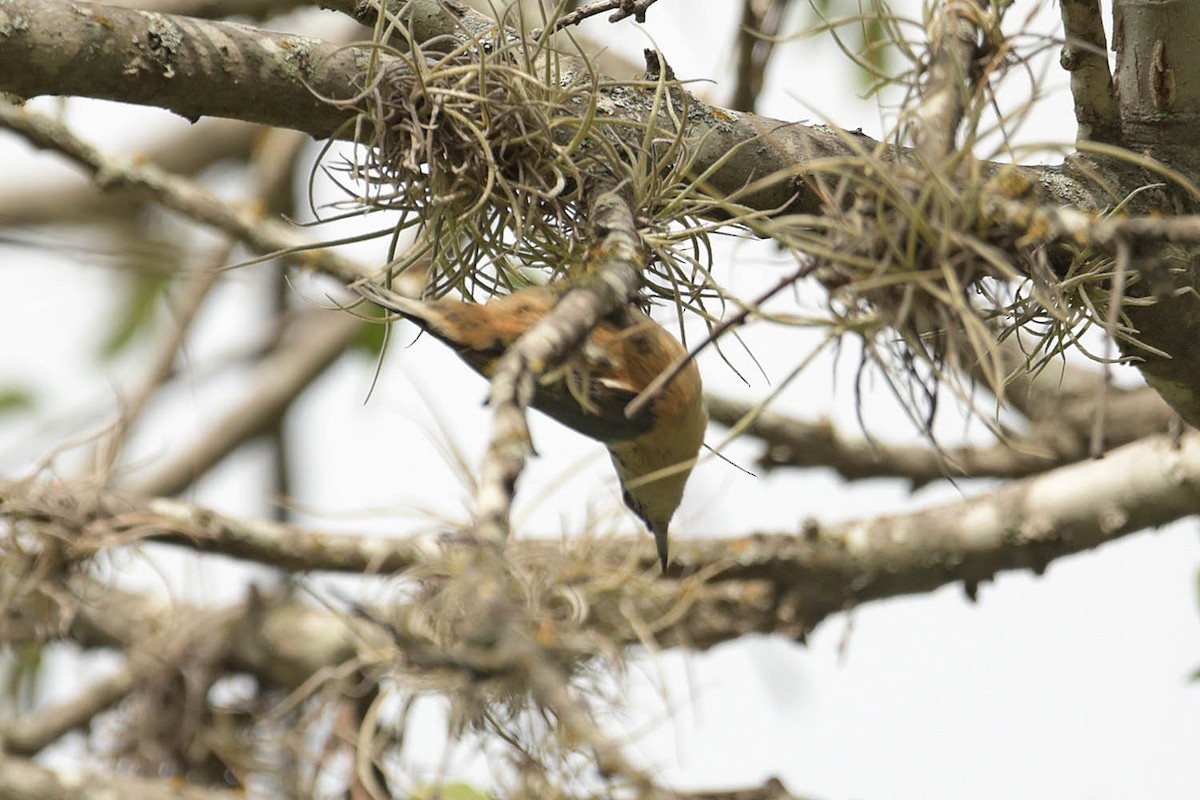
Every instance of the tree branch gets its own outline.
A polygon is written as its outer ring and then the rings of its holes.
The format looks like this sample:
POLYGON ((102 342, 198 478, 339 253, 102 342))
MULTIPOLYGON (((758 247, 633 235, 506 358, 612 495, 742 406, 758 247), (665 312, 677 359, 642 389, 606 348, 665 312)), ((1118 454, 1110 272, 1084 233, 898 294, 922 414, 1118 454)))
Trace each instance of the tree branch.
POLYGON ((367 72, 370 51, 360 48, 347 48, 309 37, 275 33, 251 27, 90 3, 73 3, 60 0, 10 0, 5 3, 6 24, 0 54, 0 89, 26 98, 45 94, 83 96, 165 108, 192 121, 209 115, 292 128, 320 138, 330 138, 347 123, 347 112, 321 98, 351 98, 362 88, 352 82, 367 72))
POLYGON ((200 18, 213 19, 238 16, 262 21, 299 8, 312 5, 313 0, 106 0, 106 4, 118 7, 139 9, 169 14, 200 18))
POLYGON ((735 86, 730 102, 732 108, 741 111, 753 111, 765 82, 765 74, 775 49, 790 0, 744 0, 741 21, 737 36, 737 58, 735 86))
POLYGON ((75 697, 27 719, 16 719, 0 724, 0 751, 13 756, 33 756, 72 730, 86 726, 95 716, 116 704, 145 682, 153 670, 144 664, 141 669, 125 668, 110 676, 102 678, 87 686, 75 697))
MULTIPOLYGON (((0 55, 0 89, 26 98, 44 94, 84 96, 161 107, 194 120, 208 114, 296 129, 318 138, 353 137, 354 110, 318 98, 347 101, 361 93, 363 76, 373 73, 407 69, 402 61, 371 49, 328 44, 306 37, 269 33, 240 26, 88 4, 91 14, 76 14, 66 0, 10 0, 5 9, 11 24, 0 55)), ((809 170, 796 168, 805 162, 849 157, 856 151, 846 143, 847 135, 869 150, 879 146, 873 139, 820 126, 810 127, 712 107, 692 97, 687 124, 697 146, 693 171, 702 176, 713 197, 734 199, 739 204, 770 213, 818 213, 822 200, 801 178, 809 170)), ((407 3, 402 18, 410 23, 418 42, 457 41, 470 32, 484 40, 497 35, 496 21, 460 6, 454 14, 434 0, 407 3)), ((643 124, 655 114, 654 86, 629 91, 628 85, 615 82, 601 90, 600 110, 616 119, 643 124)), ((370 24, 373 5, 340 0, 324 4, 370 24)), ((595 114, 582 97, 563 112, 584 118, 595 114)))
POLYGON ((915 487, 950 478, 1022 478, 1092 457, 1089 441, 1099 402, 1106 405, 1103 450, 1109 450, 1155 434, 1167 433, 1178 418, 1154 391, 1146 387, 1132 390, 1111 389, 1106 396, 1097 393, 1102 377, 1096 374, 1087 386, 1058 392, 1052 405, 1044 401, 1032 409, 1035 413, 1028 429, 991 446, 942 448, 916 445, 899 445, 840 434, 829 421, 808 422, 761 408, 758 404, 711 396, 706 399, 712 421, 763 440, 766 445, 757 463, 768 470, 779 467, 830 467, 847 480, 889 477, 905 479, 915 487))
POLYGON ((1071 74, 1071 88, 1078 127, 1077 141, 1087 140, 1117 145, 1122 143, 1120 116, 1107 55, 1107 45, 1099 0, 1060 0, 1060 10, 1066 36, 1059 63, 1071 74))
MULTIPOLYGON (((969 590, 1004 569, 1031 568, 1039 572, 1055 558, 1093 548, 1118 537, 1200 513, 1200 434, 1189 433, 1180 438, 1154 436, 1116 450, 1101 459, 1085 461, 1022 480, 1013 481, 988 494, 918 512, 828 526, 810 523, 804 536, 756 536, 741 540, 736 548, 738 563, 723 574, 736 578, 773 576, 818 598, 817 605, 831 608, 835 600, 855 603, 900 594, 927 592, 952 581, 962 580, 969 590)), ((683 547, 679 559, 685 566, 710 564, 720 557, 721 544, 710 541, 683 547)))
MULTIPOLYGON (((673 576, 706 575, 707 580, 690 584, 686 613, 661 632, 659 643, 703 648, 755 630, 800 636, 829 614, 853 604, 896 595, 923 592, 960 580, 970 587, 1005 569, 1041 568, 1056 558, 1090 549, 1118 537, 1200 513, 1200 433, 1178 439, 1159 435, 1114 451, 1101 460, 1085 461, 1008 484, 982 496, 917 512, 826 526, 809 522, 801 535, 757 535, 735 540, 687 538, 678 542, 673 576)), ((159 500, 143 502, 104 493, 81 495, 67 486, 0 482, 0 517, 50 528, 56 540, 71 542, 76 559, 103 547, 139 538, 153 539, 304 570, 378 571, 439 564, 457 549, 432 538, 402 540, 303 531, 263 522, 238 522, 185 504, 159 500)), ((650 580, 656 562, 625 539, 573 541, 565 546, 518 540, 506 548, 513 562, 534 564, 546 576, 562 570, 562 582, 581 581, 593 573, 611 587, 613 571, 626 571, 628 585, 620 596, 633 596, 649 618, 658 615, 650 609, 682 602, 671 582, 650 580)), ((618 606, 598 601, 591 605, 594 620, 627 645, 642 640, 618 606)))
MULTIPOLYGON (((119 187, 107 187, 102 194, 94 184, 65 182, 6 187, 0 198, 0 222, 6 225, 43 225, 79 222, 85 223, 134 218, 146 198, 144 194, 119 187)), ((260 127, 234 120, 204 119, 177 135, 156 143, 138 156, 140 162, 154 164, 166 172, 191 177, 225 159, 245 160, 263 131, 260 127)))
MULTIPOLYGON (((300 260, 306 266, 319 269, 347 283, 374 274, 372 270, 328 250, 310 250, 314 245, 293 226, 273 219, 265 219, 253 210, 239 209, 202 189, 196 184, 152 165, 108 156, 77 137, 64 125, 46 116, 30 112, 0 100, 0 125, 18 133, 35 146, 60 152, 87 170, 102 189, 117 186, 133 188, 148 194, 165 206, 193 220, 209 225, 234 236, 258 253, 277 253, 281 256, 300 260)), ((6 48, 0 48, 1 57, 6 48)))
POLYGON ((50 769, 29 760, 0 754, 0 800, 110 800, 115 797, 134 798, 141 800, 244 800, 245 791, 224 791, 197 787, 172 778, 152 779, 124 776, 114 772, 86 771, 68 768, 50 769))
POLYGON ((917 155, 924 167, 931 171, 940 169, 942 162, 955 148, 955 137, 975 81, 973 67, 980 27, 976 17, 982 13, 978 0, 949 0, 934 7, 929 33, 930 47, 930 61, 927 79, 923 87, 912 134, 917 155))
POLYGON ((226 412, 190 447, 177 454, 168 462, 156 465, 150 477, 120 482, 125 490, 146 496, 173 495, 184 489, 242 444, 270 430, 304 389, 341 355, 359 332, 362 322, 349 313, 315 312, 303 316, 293 325, 285 342, 258 365, 242 400, 226 412))

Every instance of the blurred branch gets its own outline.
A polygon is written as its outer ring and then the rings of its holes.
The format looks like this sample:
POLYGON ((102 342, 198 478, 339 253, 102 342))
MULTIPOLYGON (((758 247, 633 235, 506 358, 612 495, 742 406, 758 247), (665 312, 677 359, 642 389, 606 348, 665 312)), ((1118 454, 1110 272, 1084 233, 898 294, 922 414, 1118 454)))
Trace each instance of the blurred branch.
POLYGON ((340 665, 355 657, 356 647, 379 647, 381 637, 375 628, 342 615, 315 609, 282 595, 261 594, 251 588, 246 602, 216 608, 192 606, 159 596, 127 592, 82 575, 77 575, 44 582, 31 590, 0 619, 0 639, 9 642, 51 639, 70 640, 85 648, 139 649, 148 641, 181 628, 205 632, 204 647, 219 644, 220 666, 229 671, 242 671, 289 690, 296 689, 325 668, 340 665))
POLYGON ((64 125, 46 116, 30 112, 0 100, 0 125, 20 134, 36 146, 60 152, 90 172, 101 187, 127 186, 149 194, 160 203, 192 220, 206 224, 232 235, 258 253, 274 253, 301 261, 303 265, 320 269, 347 282, 373 274, 372 270, 328 250, 311 250, 315 245, 292 226, 263 216, 259 210, 240 209, 185 179, 167 172, 153 165, 110 157, 78 138, 64 125))
POLYGON ((748 789, 680 793, 676 796, 681 800, 805 800, 800 796, 789 793, 781 781, 776 778, 770 778, 761 786, 748 789))
POLYGON ((199 18, 216 19, 235 16, 248 17, 257 21, 264 21, 278 15, 300 8, 306 8, 314 5, 313 0, 105 0, 105 5, 199 18))
MULTIPOLYGON (((941 448, 919 445, 895 445, 861 437, 848 437, 838 432, 829 421, 807 422, 761 408, 758 404, 711 396, 706 399, 712 421, 764 441, 765 447, 757 463, 767 469, 779 467, 830 467, 846 480, 892 477, 908 480, 915 488, 937 480, 957 478, 1018 478, 1036 474, 1090 457, 1089 437, 1099 402, 1107 407, 1104 440, 1106 450, 1169 431, 1179 418, 1148 386, 1130 390, 1112 389, 1106 397, 1097 392, 1102 376, 1071 367, 1072 376, 1079 380, 1085 375, 1092 379, 1072 390, 1052 391, 1054 370, 1048 368, 1034 385, 1043 382, 1049 386, 1045 396, 1028 395, 1024 410, 1033 412, 1029 428, 991 446, 941 448)), ((1020 393, 1015 391, 1005 397, 1014 399, 1020 393)))
POLYGON ((35 755, 72 730, 87 726, 93 717, 116 704, 142 684, 148 678, 149 664, 140 669, 130 668, 120 670, 113 675, 102 678, 83 688, 80 694, 54 707, 42 711, 25 719, 14 719, 0 724, 0 750, 12 756, 30 756, 35 755))
MULTIPOLYGON (((466 595, 451 589, 429 609, 427 600, 350 616, 314 609, 281 596, 252 595, 246 602, 215 609, 203 609, 125 592, 76 575, 56 586, 45 584, 3 618, 0 634, 9 641, 44 634, 72 639, 85 647, 139 647, 180 628, 206 631, 207 647, 216 644, 224 655, 222 670, 247 672, 294 691, 288 705, 317 691, 322 684, 333 683, 340 698, 370 672, 373 682, 391 674, 420 674, 424 691, 444 690, 479 702, 502 701, 516 686, 521 694, 528 692, 568 730, 562 746, 593 751, 608 780, 618 776, 656 797, 660 792, 650 779, 626 761, 621 749, 593 719, 594 696, 584 689, 578 695, 567 677, 578 666, 603 656, 596 645, 614 624, 635 642, 647 643, 646 636, 669 630, 671 641, 678 642, 677 619, 687 624, 717 596, 712 611, 739 602, 749 586, 692 584, 699 597, 651 576, 625 584, 636 591, 632 596, 610 580, 595 617, 556 613, 553 608, 528 607, 522 588, 534 584, 552 585, 535 572, 501 573, 502 584, 493 584, 493 569, 471 577, 466 595), (466 603, 457 615, 447 616, 445 602, 466 603), (585 631, 583 626, 599 628, 600 635, 585 631)), ((768 587, 759 585, 755 605, 765 614, 774 614, 774 598, 768 587)), ((746 796, 787 797, 774 789, 768 794, 746 796)), ((491 550, 471 550, 486 557, 491 550)), ((554 591, 545 597, 557 604, 554 591)))
POLYGON ((96 467, 106 472, 116 464, 127 435, 137 423, 150 400, 172 374, 176 359, 190 331, 193 322, 222 275, 222 269, 233 250, 233 243, 229 243, 219 249, 207 263, 185 278, 183 297, 173 304, 173 325, 168 334, 159 342, 148 358, 149 364, 138 384, 125 395, 116 424, 110 434, 97 444, 96 467))
POLYGON ((553 713, 557 723, 564 730, 566 741, 586 742, 600 774, 611 780, 614 776, 621 778, 637 792, 637 797, 655 800, 675 796, 658 787, 647 773, 630 762, 619 743, 611 738, 595 720, 588 705, 571 690, 568 672, 557 667, 553 660, 546 657, 542 647, 527 637, 520 637, 516 660, 523 673, 523 680, 539 703, 553 713))
POLYGON ((933 170, 942 169, 944 159, 955 149, 955 137, 978 73, 973 68, 980 31, 977 15, 984 14, 980 0, 947 0, 929 11, 932 17, 929 27, 930 62, 919 105, 916 109, 912 134, 917 155, 926 169, 933 170))
POLYGON ((1166 242, 1191 245, 1200 244, 1200 215, 1192 215, 1131 217, 1115 215, 1101 216, 1087 211, 1065 206, 1039 206, 1017 200, 1008 200, 998 195, 990 198, 988 210, 997 222, 1017 230, 1036 230, 1040 241, 1051 243, 1059 242, 1080 247, 1093 248, 1111 253, 1115 252, 1119 241, 1134 241, 1149 244, 1166 242))
MULTIPOLYGON (((119 186, 106 187, 106 191, 98 192, 93 184, 46 185, 25 183, 0 193, 0 223, 7 225, 31 225, 81 223, 131 218, 146 199, 144 195, 119 186)), ((184 176, 192 176, 225 159, 246 159, 263 132, 262 128, 236 120, 220 119, 202 119, 178 134, 155 144, 137 159, 155 165, 166 172, 184 176)))
POLYGON ((126 642, 127 662, 114 674, 97 680, 74 697, 54 707, 41 711, 33 718, 0 725, 0 741, 3 751, 11 755, 34 755, 70 731, 88 725, 91 719, 166 673, 173 673, 194 668, 198 664, 224 661, 227 638, 220 635, 227 619, 219 615, 196 614, 178 617, 175 624, 152 631, 139 640, 126 642))
POLYGON ((340 356, 358 333, 362 322, 351 313, 312 312, 293 321, 281 346, 256 365, 243 400, 225 413, 189 448, 177 454, 168 462, 157 465, 150 476, 137 480, 119 482, 126 491, 149 496, 177 494, 245 442, 270 431, 300 393, 340 356))
POLYGON ((114 798, 136 798, 140 800, 244 800, 245 791, 225 791, 195 787, 175 778, 153 779, 124 776, 112 771, 86 771, 75 768, 50 769, 27 759, 11 757, 0 753, 0 800, 110 800, 114 798))
POLYGON ((742 18, 737 35, 737 62, 735 76, 735 88, 730 103, 731 108, 741 111, 753 111, 763 88, 765 74, 775 49, 785 14, 790 4, 790 0, 742 0, 742 18))
POLYGON ((762 439, 765 446, 756 463, 766 469, 785 467, 811 468, 829 467, 846 480, 861 480, 875 478, 899 478, 910 482, 914 488, 946 478, 1022 477, 1078 460, 1087 455, 1086 447, 1069 457, 1052 451, 1036 437, 988 447, 959 447, 939 449, 925 445, 893 445, 860 437, 852 438, 840 434, 828 420, 808 422, 763 409, 758 404, 708 396, 707 401, 710 417, 714 422, 729 428, 738 428, 741 434, 762 439))

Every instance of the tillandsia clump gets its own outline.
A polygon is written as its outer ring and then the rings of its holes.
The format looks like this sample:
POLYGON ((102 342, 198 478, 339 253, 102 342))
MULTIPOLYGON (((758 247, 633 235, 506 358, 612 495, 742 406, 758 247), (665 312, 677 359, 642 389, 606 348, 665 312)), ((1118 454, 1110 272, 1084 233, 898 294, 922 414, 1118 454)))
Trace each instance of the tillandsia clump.
POLYGON ((928 431, 943 385, 970 406, 973 387, 981 384, 998 402, 985 421, 1004 403, 1005 386, 1018 375, 1038 372, 1075 346, 1088 327, 1101 325, 1110 338, 1133 343, 1133 330, 1119 308, 1137 277, 1131 273, 1117 280, 1113 258, 1082 243, 1048 243, 1037 220, 1038 178, 1045 170, 1011 165, 1027 154, 1011 146, 1011 137, 1023 124, 1033 102, 1001 111, 1001 86, 1021 77, 1029 79, 1028 97, 1037 99, 1039 78, 1024 68, 1035 51, 1056 44, 1019 30, 1007 33, 1003 28, 1010 4, 960 4, 959 17, 943 13, 919 22, 881 13, 877 18, 895 52, 908 61, 909 69, 886 75, 866 60, 858 64, 872 73, 875 91, 887 87, 904 92, 892 131, 878 144, 856 132, 844 132, 842 139, 853 155, 807 162, 806 185, 822 199, 821 215, 779 215, 754 226, 758 232, 814 260, 812 275, 825 287, 831 341, 850 332, 863 341, 863 366, 875 366, 923 428, 928 431), (921 31, 919 37, 906 36, 905 29, 921 31))
POLYGON ((430 266, 426 293, 439 296, 451 290, 466 295, 507 293, 527 285, 579 276, 593 265, 598 234, 588 219, 589 202, 598 184, 618 182, 631 199, 647 258, 644 276, 647 290, 684 308, 703 308, 705 300, 721 294, 710 272, 709 226, 698 218, 718 205, 688 170, 695 153, 684 124, 693 100, 659 64, 657 54, 647 54, 650 67, 639 80, 621 82, 599 75, 581 53, 563 52, 542 41, 524 40, 502 26, 452 42, 414 43, 402 51, 380 41, 375 46, 396 60, 362 75, 363 91, 351 102, 360 112, 355 160, 336 166, 366 191, 356 191, 352 206, 398 213, 390 270, 397 273, 421 261, 430 266), (400 248, 401 233, 414 232, 415 243, 400 248))

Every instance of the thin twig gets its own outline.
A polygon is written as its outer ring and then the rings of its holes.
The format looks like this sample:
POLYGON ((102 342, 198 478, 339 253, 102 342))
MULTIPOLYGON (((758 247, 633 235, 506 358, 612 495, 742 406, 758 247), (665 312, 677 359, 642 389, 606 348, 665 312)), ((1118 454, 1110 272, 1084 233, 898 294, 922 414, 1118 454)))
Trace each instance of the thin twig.
POLYGON ((149 193, 163 205, 191 219, 224 231, 259 253, 271 253, 337 277, 347 283, 372 275, 374 270, 326 249, 313 249, 314 244, 293 226, 271 219, 265 219, 257 211, 238 208, 192 182, 152 165, 108 156, 79 138, 63 124, 49 117, 0 101, 0 125, 17 133, 36 146, 60 152, 88 170, 102 187, 114 185, 130 186, 149 193))
POLYGON ((149 365, 138 384, 125 398, 116 424, 110 433, 98 443, 94 463, 100 473, 110 473, 117 461, 129 432, 134 428, 150 400, 172 374, 176 359, 191 329, 192 324, 207 298, 223 274, 220 268, 226 264, 234 246, 229 242, 215 253, 206 265, 200 267, 189 280, 182 297, 174 306, 174 324, 169 334, 159 344, 149 359, 149 365))
POLYGON ((633 16, 638 23, 645 23, 646 10, 658 0, 597 0, 559 17, 548 28, 535 30, 530 33, 530 38, 534 41, 538 41, 544 36, 555 33, 567 27, 579 24, 590 17, 609 11, 616 11, 607 19, 612 24, 633 16))

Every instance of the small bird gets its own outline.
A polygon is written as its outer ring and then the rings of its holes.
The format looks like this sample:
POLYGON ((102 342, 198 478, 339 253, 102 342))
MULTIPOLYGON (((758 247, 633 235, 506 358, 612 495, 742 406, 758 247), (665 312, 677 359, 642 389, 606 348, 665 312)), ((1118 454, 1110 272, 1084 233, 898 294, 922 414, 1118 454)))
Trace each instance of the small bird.
MULTIPOLYGON (((625 408, 649 383, 687 353, 678 341, 640 309, 630 305, 596 327, 574 357, 540 383, 531 404, 555 420, 606 445, 622 486, 624 503, 643 520, 654 537, 663 573, 668 567, 668 525, 682 498, 685 484, 702 445, 708 418, 703 404, 700 373, 691 360, 636 417, 626 417, 625 408)), ((480 374, 491 377, 496 360, 522 335, 552 310, 569 284, 559 283, 522 289, 482 304, 449 299, 417 300, 370 283, 355 287, 365 298, 408 319, 454 349, 457 355, 480 374)))

